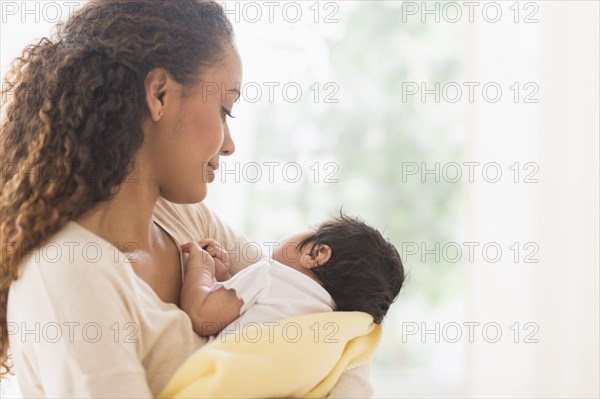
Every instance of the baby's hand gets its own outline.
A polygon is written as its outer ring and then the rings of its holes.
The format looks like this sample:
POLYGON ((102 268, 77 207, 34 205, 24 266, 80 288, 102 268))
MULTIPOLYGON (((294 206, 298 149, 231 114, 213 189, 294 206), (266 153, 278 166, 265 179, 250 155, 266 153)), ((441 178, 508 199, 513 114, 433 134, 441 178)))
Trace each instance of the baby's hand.
POLYGON ((227 252, 216 240, 208 238, 210 239, 205 239, 199 242, 200 246, 213 257, 214 262, 215 266, 215 276, 216 280, 220 282, 227 280, 232 277, 229 271, 229 257, 227 252))
POLYGON ((192 269, 203 269, 209 272, 211 276, 215 276, 215 262, 212 256, 200 247, 197 243, 193 242, 189 242, 180 246, 182 251, 189 254, 185 269, 185 273, 192 269))

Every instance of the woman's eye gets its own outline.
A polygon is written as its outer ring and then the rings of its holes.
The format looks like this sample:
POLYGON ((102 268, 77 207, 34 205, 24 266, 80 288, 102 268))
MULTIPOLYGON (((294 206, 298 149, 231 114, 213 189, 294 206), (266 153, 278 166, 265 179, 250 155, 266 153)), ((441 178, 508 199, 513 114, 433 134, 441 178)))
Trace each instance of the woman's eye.
POLYGON ((223 121, 225 121, 226 117, 235 118, 231 113, 229 110, 224 107, 221 107, 221 113, 223 121))

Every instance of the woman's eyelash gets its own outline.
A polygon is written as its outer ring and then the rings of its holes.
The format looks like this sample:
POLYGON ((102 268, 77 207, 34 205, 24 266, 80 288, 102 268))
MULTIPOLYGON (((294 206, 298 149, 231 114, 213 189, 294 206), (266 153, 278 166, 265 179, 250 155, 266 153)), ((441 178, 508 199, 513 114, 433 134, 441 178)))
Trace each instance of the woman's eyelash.
POLYGON ((230 111, 223 107, 220 109, 222 109, 222 113, 224 117, 226 116, 231 118, 235 118, 236 117, 232 115, 230 111))

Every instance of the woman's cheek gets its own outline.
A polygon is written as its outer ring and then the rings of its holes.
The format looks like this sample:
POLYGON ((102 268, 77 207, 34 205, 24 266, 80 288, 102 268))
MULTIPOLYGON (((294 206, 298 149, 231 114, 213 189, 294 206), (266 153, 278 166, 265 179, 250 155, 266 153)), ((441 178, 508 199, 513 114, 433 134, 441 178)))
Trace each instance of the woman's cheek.
POLYGON ((203 134, 201 134, 202 145, 206 147, 214 148, 216 146, 218 147, 223 142, 224 136, 224 128, 222 120, 219 114, 218 118, 213 117, 201 119, 196 126, 200 126, 203 130, 203 134))

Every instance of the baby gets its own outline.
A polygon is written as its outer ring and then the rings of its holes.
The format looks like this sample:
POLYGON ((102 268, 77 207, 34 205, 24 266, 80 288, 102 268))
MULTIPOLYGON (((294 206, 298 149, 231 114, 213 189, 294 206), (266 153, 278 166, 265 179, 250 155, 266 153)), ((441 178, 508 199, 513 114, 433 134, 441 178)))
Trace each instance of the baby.
POLYGON ((189 254, 181 295, 181 307, 191 318, 194 330, 201 336, 213 336, 235 322, 235 329, 239 329, 250 323, 264 323, 307 314, 330 311, 362 311, 371 315, 375 323, 379 324, 398 295, 405 278, 403 265, 397 249, 382 236, 380 232, 357 219, 342 215, 322 223, 317 227, 286 238, 274 250, 271 260, 262 260, 242 270, 232 277, 228 270, 228 253, 213 239, 204 240, 197 244, 192 242, 182 245, 182 250, 189 254))

